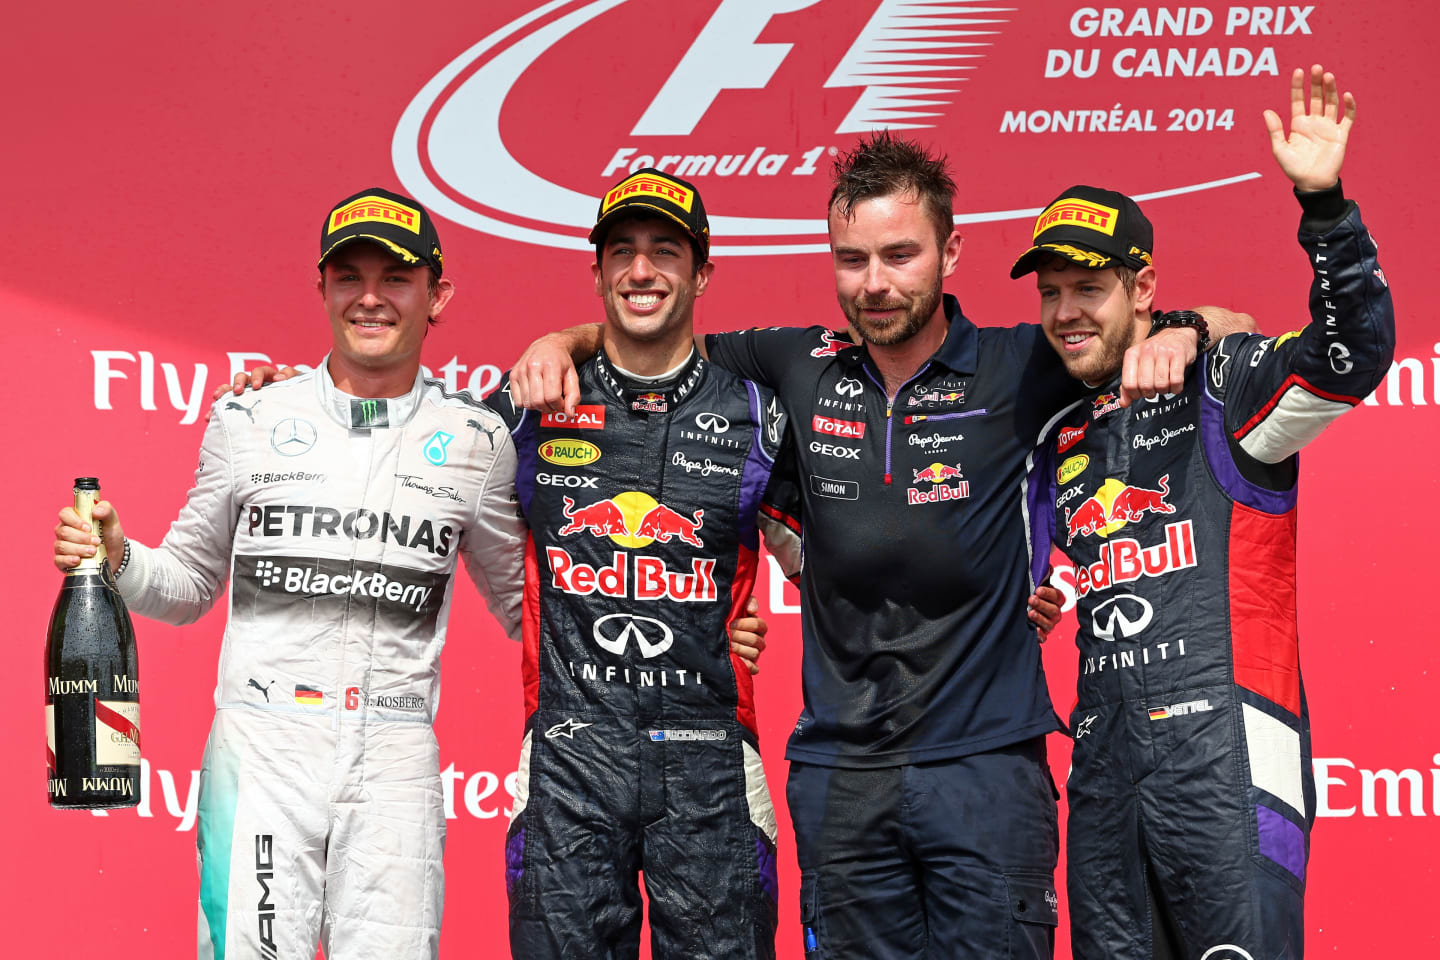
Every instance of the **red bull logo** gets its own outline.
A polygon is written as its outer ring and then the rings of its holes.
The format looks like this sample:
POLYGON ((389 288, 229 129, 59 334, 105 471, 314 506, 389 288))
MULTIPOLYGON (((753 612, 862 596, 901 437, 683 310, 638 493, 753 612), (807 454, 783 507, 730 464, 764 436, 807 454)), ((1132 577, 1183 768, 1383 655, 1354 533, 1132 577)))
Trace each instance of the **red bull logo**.
POLYGON ((1092 420, 1121 408, 1119 395, 1106 393, 1096 397, 1093 403, 1092 420))
POLYGON ((1178 570, 1197 567, 1197 557, 1192 520, 1166 524, 1164 542, 1146 548, 1133 538, 1116 539, 1101 546, 1098 560, 1091 565, 1076 565, 1075 588, 1077 597, 1084 597, 1090 592, 1107 590, 1115 586, 1145 578, 1157 578, 1178 570))
POLYGON ((642 555, 632 556, 625 551, 614 551, 609 566, 600 566, 579 562, 564 548, 553 546, 546 548, 552 587, 566 593, 583 596, 598 594, 606 597, 645 600, 667 599, 678 602, 714 602, 719 596, 714 576, 715 558, 692 558, 689 571, 671 570, 662 558, 642 555))
POLYGON ((1079 536, 1099 535, 1105 537, 1129 523, 1136 522, 1148 513, 1169 515, 1175 513, 1175 507, 1166 501, 1170 491, 1167 474, 1160 478, 1158 490, 1124 484, 1113 478, 1107 479, 1096 492, 1073 509, 1066 507, 1065 522, 1068 546, 1079 536))
POLYGON ((631 402, 631 410, 658 413, 662 413, 668 411, 668 404, 664 395, 652 392, 648 392, 634 396, 631 402))
POLYGON ((822 345, 810 351, 810 356, 819 358, 836 356, 842 350, 856 347, 858 345, 847 338, 833 331, 826 330, 821 333, 822 345))
POLYGON ((558 536, 569 536, 584 532, 600 537, 608 537, 623 546, 642 547, 654 542, 667 543, 676 539, 695 547, 704 547, 698 532, 703 526, 704 509, 698 509, 688 517, 641 492, 628 491, 610 499, 601 500, 584 507, 576 507, 573 498, 563 497, 562 511, 568 522, 557 531, 558 536))
POLYGON ((968 498, 970 493, 968 481, 964 479, 960 464, 951 465, 935 462, 923 468, 914 470, 912 483, 919 484, 926 483, 932 485, 927 489, 918 489, 913 486, 907 489, 907 505, 935 503, 968 498), (957 481, 952 485, 946 481, 957 481))

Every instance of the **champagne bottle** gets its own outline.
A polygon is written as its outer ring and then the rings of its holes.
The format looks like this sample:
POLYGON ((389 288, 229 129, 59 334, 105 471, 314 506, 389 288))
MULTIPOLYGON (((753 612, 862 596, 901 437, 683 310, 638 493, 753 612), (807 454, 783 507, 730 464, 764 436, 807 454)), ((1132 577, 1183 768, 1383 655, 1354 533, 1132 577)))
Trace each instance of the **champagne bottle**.
MULTIPOLYGON (((140 760, 138 662, 133 630, 125 605, 117 590, 102 541, 93 557, 82 558, 78 566, 67 572, 53 610, 46 642, 46 715, 49 802, 53 807, 76 809, 118 808, 136 805, 140 798, 140 760)), ((97 478, 77 478, 74 489, 75 512, 99 534, 99 526, 90 518, 94 503, 100 498, 97 478)))

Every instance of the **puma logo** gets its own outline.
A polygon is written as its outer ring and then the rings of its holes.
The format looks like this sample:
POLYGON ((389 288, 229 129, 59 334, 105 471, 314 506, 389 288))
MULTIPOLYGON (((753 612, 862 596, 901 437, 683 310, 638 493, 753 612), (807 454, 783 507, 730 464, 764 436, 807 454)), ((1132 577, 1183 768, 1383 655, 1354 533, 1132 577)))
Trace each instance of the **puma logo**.
POLYGON ((469 419, 465 424, 486 435, 489 447, 493 452, 493 435, 500 430, 500 426, 487 429, 480 423, 473 419, 469 419))
POLYGON ((269 702, 268 691, 268 687, 273 685, 275 681, 273 681, 268 685, 262 687, 255 679, 250 678, 247 685, 261 691, 264 695, 267 702, 269 702))
POLYGON ((250 407, 246 407, 233 400, 227 402, 224 408, 226 410, 234 409, 245 413, 253 425, 254 421, 253 408, 261 402, 258 398, 250 407))

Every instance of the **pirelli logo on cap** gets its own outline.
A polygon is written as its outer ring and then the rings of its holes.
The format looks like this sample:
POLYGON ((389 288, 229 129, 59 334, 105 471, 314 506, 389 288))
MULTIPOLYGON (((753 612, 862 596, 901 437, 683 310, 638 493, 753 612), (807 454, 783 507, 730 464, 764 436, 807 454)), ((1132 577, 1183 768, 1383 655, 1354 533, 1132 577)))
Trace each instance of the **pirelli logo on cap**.
POLYGON ((1047 229, 1064 224, 1073 225, 1096 231, 1113 237, 1118 210, 1110 207, 1076 198, 1062 198, 1046 209, 1036 221, 1033 238, 1037 238, 1047 229))
POLYGON ((327 234, 331 234, 348 225, 360 222, 373 222, 390 223, 404 228, 418 235, 420 231, 420 210, 377 196, 368 196, 360 198, 337 209, 331 214, 327 234))
POLYGON ((627 179, 617 186, 606 195, 602 209, 602 216, 619 202, 637 195, 647 195, 659 197, 682 208, 687 212, 691 211, 693 200, 693 192, 670 180, 650 174, 638 174, 627 179))

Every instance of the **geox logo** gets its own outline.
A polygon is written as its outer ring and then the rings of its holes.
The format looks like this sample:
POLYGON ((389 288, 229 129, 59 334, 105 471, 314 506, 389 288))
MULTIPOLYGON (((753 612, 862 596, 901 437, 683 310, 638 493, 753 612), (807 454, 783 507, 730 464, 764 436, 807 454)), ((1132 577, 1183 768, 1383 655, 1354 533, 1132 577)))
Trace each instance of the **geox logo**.
POLYGON ((256 879, 260 889, 260 896, 257 905, 257 930, 261 956, 270 960, 277 960, 277 949, 274 939, 274 928, 276 909, 271 896, 271 884, 274 878, 273 841, 272 835, 255 835, 255 859, 256 879))

